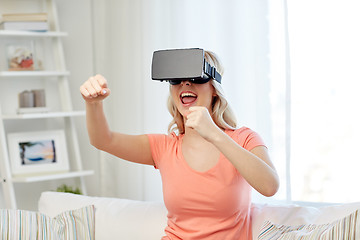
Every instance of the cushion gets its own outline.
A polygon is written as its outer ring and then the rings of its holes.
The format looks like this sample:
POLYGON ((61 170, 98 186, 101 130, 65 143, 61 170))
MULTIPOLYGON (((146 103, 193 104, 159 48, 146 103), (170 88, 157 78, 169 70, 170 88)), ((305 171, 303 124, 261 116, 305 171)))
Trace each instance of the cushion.
POLYGON ((308 240, 306 239, 333 240, 346 239, 351 240, 360 239, 360 210, 356 210, 356 211, 342 219, 326 224, 308 224, 295 226, 287 225, 275 224, 269 221, 265 222, 258 237, 259 240, 274 239, 287 239, 291 240, 295 239, 299 239, 308 240))
POLYGON ((252 205, 251 213, 252 223, 252 231, 254 240, 259 235, 262 228, 264 222, 269 221, 273 223, 291 226, 294 226, 308 224, 325 224, 330 223, 347 216, 355 211, 360 208, 360 202, 356 202, 354 203, 338 204, 334 204, 326 206, 319 207, 307 206, 302 206, 294 204, 284 204, 278 205, 262 204, 256 203, 252 205))
POLYGON ((0 218, 1 216, 0 227, 1 239, 7 240, 20 239, 52 240, 57 240, 94 239, 95 234, 94 211, 94 206, 87 206, 83 208, 75 210, 63 212, 55 217, 53 218, 37 212, 23 210, 5 209, 0 210, 0 218))
POLYGON ((79 208, 88 205, 94 205, 96 209, 95 220, 95 239, 100 240, 106 240, 113 239, 116 235, 116 239, 137 240, 141 239, 152 240, 158 240, 165 235, 164 230, 167 224, 167 210, 162 202, 149 202, 115 198, 97 197, 86 196, 68 193, 50 192, 41 193, 39 201, 39 211, 52 217, 64 211, 79 208))

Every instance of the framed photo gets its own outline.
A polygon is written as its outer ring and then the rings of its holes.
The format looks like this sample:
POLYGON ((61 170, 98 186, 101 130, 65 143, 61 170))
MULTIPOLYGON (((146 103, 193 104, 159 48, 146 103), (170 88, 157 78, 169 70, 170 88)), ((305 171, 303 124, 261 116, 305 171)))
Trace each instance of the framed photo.
POLYGON ((8 70, 11 71, 29 71, 36 70, 35 63, 35 50, 34 41, 30 40, 26 41, 16 41, 10 44, 8 44, 7 48, 7 52, 8 70))
POLYGON ((22 133, 12 133, 8 134, 8 141, 12 174, 15 176, 18 175, 29 175, 50 173, 59 172, 65 172, 69 171, 69 165, 67 149, 65 139, 65 135, 63 130, 56 130, 54 131, 24 132, 22 133))

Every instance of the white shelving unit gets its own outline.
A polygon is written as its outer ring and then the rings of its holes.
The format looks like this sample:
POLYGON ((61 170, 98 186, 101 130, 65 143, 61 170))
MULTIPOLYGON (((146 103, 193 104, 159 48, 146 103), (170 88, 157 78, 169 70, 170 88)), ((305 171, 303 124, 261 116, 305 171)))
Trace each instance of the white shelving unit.
POLYGON ((4 30, 3 29, 0 33, 0 36, 11 36, 36 37, 42 37, 40 38, 47 37, 63 37, 68 36, 68 34, 64 32, 53 31, 41 32, 23 31, 4 30))
POLYGON ((35 77, 53 77, 68 76, 71 74, 67 71, 23 71, 19 72, 9 71, 1 71, 0 74, 1 77, 28 77, 26 78, 35 77))
MULTIPOLYGON (((7 208, 17 208, 15 185, 17 183, 33 183, 71 178, 75 178, 79 179, 81 191, 86 195, 86 189, 84 178, 86 176, 92 175, 95 171, 83 169, 81 157, 74 119, 85 115, 85 111, 73 111, 68 80, 69 72, 66 68, 62 42, 62 38, 66 37, 68 34, 59 30, 59 26, 56 8, 54 0, 30 0, 38 3, 48 15, 50 31, 44 32, 18 31, 0 30, 0 44, 7 42, 28 39, 35 41, 45 40, 51 43, 43 47, 51 48, 43 50, 47 58, 52 58, 52 67, 46 67, 42 70, 26 71, 8 71, 5 66, 0 64, 0 89, 7 89, 11 90, 13 84, 19 90, 23 85, 25 90, 32 83, 43 84, 47 94, 47 89, 54 85, 56 89, 57 94, 50 93, 47 97, 53 105, 48 112, 17 114, 14 102, 8 99, 9 95, 0 97, 0 171, 5 203, 7 208), (25 176, 14 176, 11 171, 11 161, 7 139, 7 135, 16 131, 16 124, 20 125, 21 132, 28 127, 28 131, 32 131, 32 124, 35 120, 36 124, 41 121, 46 121, 38 124, 45 130, 52 130, 53 125, 59 125, 65 132, 67 146, 71 149, 68 154, 70 169, 68 172, 51 173, 25 176), (33 121, 30 125, 27 121, 33 121), (58 98, 55 101, 51 98, 58 98), (57 122, 53 124, 52 121, 57 122)), ((14 0, 11 4, 17 4, 21 5, 23 2, 14 0)), ((5 49, 5 47, 0 45, 0 48, 5 49)))
POLYGON ((67 112, 56 112, 36 113, 19 114, 7 115, 2 115, 2 119, 5 120, 25 119, 29 119, 46 118, 59 118, 68 117, 83 116, 85 115, 85 111, 71 111, 67 112))

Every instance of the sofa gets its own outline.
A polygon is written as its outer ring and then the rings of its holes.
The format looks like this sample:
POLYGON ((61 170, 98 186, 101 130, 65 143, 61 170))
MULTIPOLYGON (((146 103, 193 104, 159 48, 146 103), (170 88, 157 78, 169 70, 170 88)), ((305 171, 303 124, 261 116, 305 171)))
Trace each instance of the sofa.
MULTIPOLYGON (((43 192, 38 203, 39 212, 52 218, 67 211, 79 209, 90 206, 94 207, 94 229, 92 229, 96 240, 110 240, 114 239, 135 240, 160 240, 163 235, 167 220, 167 211, 163 203, 157 202, 149 202, 115 198, 85 196, 67 193, 51 192, 43 192)), ((253 239, 280 239, 299 239, 305 234, 311 239, 360 239, 360 218, 358 212, 360 208, 360 202, 337 205, 331 205, 323 207, 314 207, 285 204, 281 205, 269 204, 259 204, 253 203, 251 209, 252 229, 253 239), (334 238, 327 238, 313 237, 326 233, 334 238)))

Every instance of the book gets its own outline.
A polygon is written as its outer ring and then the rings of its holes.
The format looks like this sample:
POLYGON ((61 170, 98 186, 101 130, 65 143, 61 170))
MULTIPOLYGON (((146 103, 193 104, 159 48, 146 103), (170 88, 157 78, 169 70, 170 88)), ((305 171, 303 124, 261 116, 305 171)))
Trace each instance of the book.
POLYGON ((6 21, 8 22, 4 22, 0 23, 0 29, 5 30, 14 30, 33 31, 38 31, 43 32, 48 31, 48 23, 43 21, 6 21))
POLYGON ((11 13, 5 14, 6 13, 2 14, 2 21, 5 22, 12 22, 17 21, 21 22, 28 21, 40 21, 46 22, 48 19, 47 13, 11 13))

